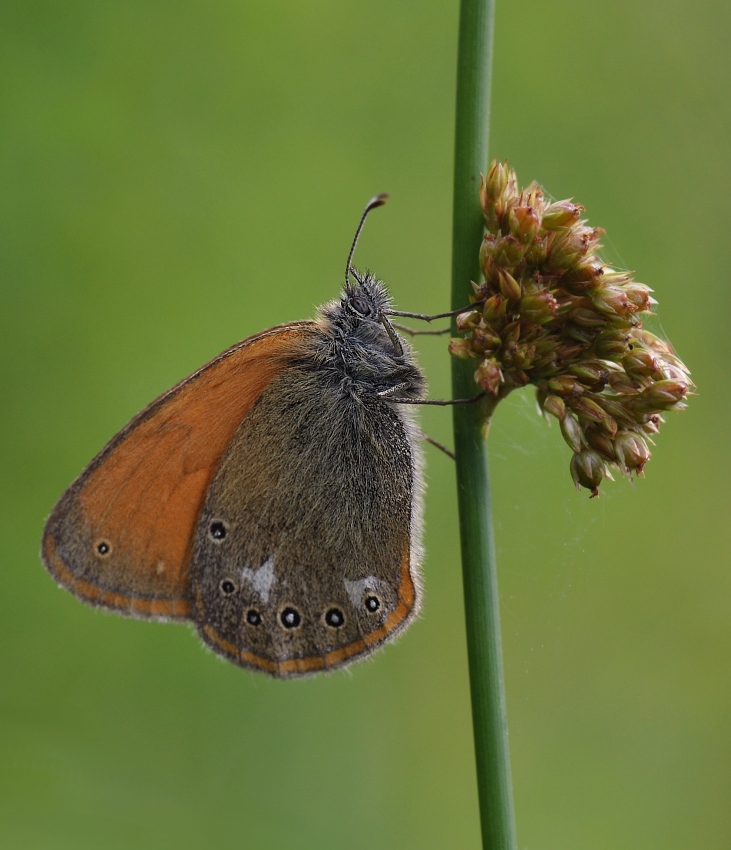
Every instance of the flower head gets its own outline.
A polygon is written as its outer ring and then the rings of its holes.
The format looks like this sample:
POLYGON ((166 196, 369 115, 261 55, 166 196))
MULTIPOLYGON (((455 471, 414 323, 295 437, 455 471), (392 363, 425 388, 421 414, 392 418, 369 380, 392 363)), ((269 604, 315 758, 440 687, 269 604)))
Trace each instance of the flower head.
POLYGON ((570 469, 577 488, 586 487, 595 496, 604 477, 610 477, 612 465, 626 475, 641 475, 650 455, 648 445, 668 410, 683 410, 692 384, 688 370, 668 343, 643 328, 642 321, 655 303, 649 287, 634 280, 631 273, 612 269, 598 254, 602 229, 590 227, 581 217, 584 208, 568 199, 549 204, 536 182, 520 190, 514 170, 494 160, 479 190, 487 228, 479 255, 485 282, 474 285, 473 307, 456 318, 459 336, 450 342, 450 352, 458 357, 476 360, 475 382, 498 399, 529 383, 535 385, 540 409, 559 420, 561 433, 573 452, 570 469))

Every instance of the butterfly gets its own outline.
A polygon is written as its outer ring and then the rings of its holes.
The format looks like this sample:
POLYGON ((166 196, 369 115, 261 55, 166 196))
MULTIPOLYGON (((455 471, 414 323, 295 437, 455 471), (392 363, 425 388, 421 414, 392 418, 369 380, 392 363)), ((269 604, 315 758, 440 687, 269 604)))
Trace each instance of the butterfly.
POLYGON ((385 202, 383 194, 369 202, 359 224, 346 266, 345 285, 339 298, 321 306, 314 320, 293 322, 265 330, 233 346, 154 401, 116 435, 60 498, 44 528, 41 560, 58 583, 85 602, 134 617, 191 621, 208 647, 236 665, 283 679, 339 668, 368 655, 403 631, 414 620, 420 605, 422 470, 421 437, 409 405, 422 401, 426 383, 409 344, 396 333, 388 315, 409 315, 393 310, 385 285, 370 273, 360 274, 350 264, 367 212, 385 202))

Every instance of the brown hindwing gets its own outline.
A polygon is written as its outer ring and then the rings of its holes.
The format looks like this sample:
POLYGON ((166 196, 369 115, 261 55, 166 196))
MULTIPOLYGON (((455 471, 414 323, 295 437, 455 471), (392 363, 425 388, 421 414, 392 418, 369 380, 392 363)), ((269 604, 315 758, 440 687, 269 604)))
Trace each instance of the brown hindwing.
POLYGON ((45 526, 41 556, 54 579, 84 601, 134 616, 158 618, 187 618, 191 615, 190 560, 200 512, 219 463, 237 430, 267 385, 297 356, 302 345, 316 331, 314 322, 299 322, 273 328, 233 346, 152 403, 117 434, 61 497, 45 526))
POLYGON ((418 514, 418 448, 404 413, 375 394, 352 395, 313 359, 304 358, 269 383, 251 414, 242 422, 210 486, 200 517, 191 566, 194 618, 203 639, 217 652, 241 666, 288 678, 340 667, 367 655, 408 626, 418 608, 418 544, 412 538, 414 516, 418 514))

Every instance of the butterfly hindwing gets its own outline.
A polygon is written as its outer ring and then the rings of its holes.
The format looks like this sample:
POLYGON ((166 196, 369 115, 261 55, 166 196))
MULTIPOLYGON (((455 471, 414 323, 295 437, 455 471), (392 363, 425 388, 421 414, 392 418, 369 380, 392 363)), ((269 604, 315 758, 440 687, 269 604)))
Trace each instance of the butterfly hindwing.
POLYGON ((199 519, 191 570, 195 619, 202 637, 219 653, 241 665, 285 677, 336 667, 367 653, 399 632, 417 611, 416 553, 412 551, 412 524, 417 496, 414 455, 418 451, 403 415, 382 398, 352 398, 306 360, 280 373, 262 393, 256 406, 240 425, 212 481, 199 519))

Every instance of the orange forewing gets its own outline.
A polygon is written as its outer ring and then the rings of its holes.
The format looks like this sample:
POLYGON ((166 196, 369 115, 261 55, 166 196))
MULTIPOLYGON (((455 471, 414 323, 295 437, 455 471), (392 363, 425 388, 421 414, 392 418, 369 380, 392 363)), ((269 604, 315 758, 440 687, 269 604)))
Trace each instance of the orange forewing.
POLYGON ((298 322, 268 330, 232 347, 152 403, 134 419, 97 456, 61 498, 48 521, 44 533, 42 555, 46 567, 61 584, 86 601, 138 616, 187 618, 191 613, 189 567, 197 520, 209 486, 220 461, 236 431, 266 386, 299 352, 301 344, 317 331, 313 322, 298 322), (99 544, 108 548, 106 555, 99 555, 99 544))

